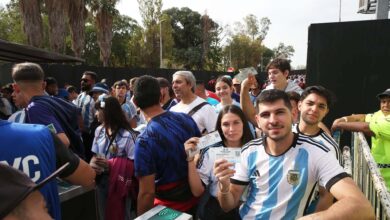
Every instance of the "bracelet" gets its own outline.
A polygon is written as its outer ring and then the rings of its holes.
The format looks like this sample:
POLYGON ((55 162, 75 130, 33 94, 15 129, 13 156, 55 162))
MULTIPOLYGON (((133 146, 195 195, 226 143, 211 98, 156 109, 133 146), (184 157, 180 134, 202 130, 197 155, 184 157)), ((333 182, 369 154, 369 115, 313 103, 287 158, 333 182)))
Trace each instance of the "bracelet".
POLYGON ((345 120, 345 122, 348 122, 348 118, 345 116, 341 118, 345 120))
POLYGON ((224 192, 222 190, 221 184, 219 181, 218 184, 219 190, 221 195, 225 195, 230 193, 230 192, 229 188, 228 191, 224 192))

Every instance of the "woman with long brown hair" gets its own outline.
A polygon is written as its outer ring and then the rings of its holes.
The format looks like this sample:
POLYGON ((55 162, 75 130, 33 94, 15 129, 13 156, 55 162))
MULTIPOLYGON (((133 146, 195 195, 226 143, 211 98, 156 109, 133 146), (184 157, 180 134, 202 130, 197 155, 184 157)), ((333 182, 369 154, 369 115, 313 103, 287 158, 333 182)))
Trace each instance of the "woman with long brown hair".
POLYGON ((132 177, 132 169, 126 171, 124 168, 131 167, 134 159, 134 146, 136 135, 137 134, 131 127, 118 101, 115 97, 107 96, 105 97, 99 97, 99 100, 95 103, 96 113, 98 121, 102 123, 95 131, 95 136, 92 147, 93 156, 90 163, 95 170, 98 177, 97 184, 97 202, 100 218, 101 219, 118 219, 110 214, 114 212, 119 212, 119 216, 124 216, 120 219, 129 219, 129 208, 123 208, 131 201, 129 197, 124 199, 117 209, 112 211, 109 207, 111 202, 117 202, 122 198, 119 198, 115 195, 110 195, 111 184, 115 184, 116 183, 111 181, 113 172, 116 174, 132 177), (120 165, 116 162, 115 158, 121 158, 125 160, 120 160, 120 165), (124 171, 126 173, 120 173, 124 171))

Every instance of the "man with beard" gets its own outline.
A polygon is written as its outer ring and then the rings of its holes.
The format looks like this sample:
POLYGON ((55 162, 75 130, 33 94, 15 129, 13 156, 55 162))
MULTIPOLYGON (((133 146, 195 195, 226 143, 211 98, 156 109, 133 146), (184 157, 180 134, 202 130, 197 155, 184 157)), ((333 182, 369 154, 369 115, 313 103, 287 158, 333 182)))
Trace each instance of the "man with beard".
MULTIPOLYGON (((298 103, 298 107, 300 114, 300 119, 298 124, 294 125, 293 131, 302 135, 308 138, 311 138, 327 147, 341 164, 341 157, 339 145, 320 127, 321 120, 326 116, 329 111, 329 108, 332 104, 332 95, 328 90, 321 86, 312 86, 305 89, 301 96, 300 100, 298 103)), ((333 196, 322 186, 317 187, 312 196, 312 201, 307 211, 310 213, 315 210, 316 212, 328 209, 333 203, 333 196)))
POLYGON ((96 73, 91 71, 85 71, 81 79, 81 92, 78 96, 73 102, 77 107, 81 108, 82 124, 81 128, 83 141, 85 148, 86 158, 87 162, 93 156, 91 150, 93 138, 93 134, 90 129, 90 126, 94 119, 95 111, 93 98, 89 95, 90 91, 93 87, 97 79, 96 73))
POLYGON ((214 173, 219 181, 218 199, 223 211, 228 211, 239 205, 245 186, 249 185, 249 190, 246 201, 240 206, 240 215, 242 219, 296 219, 302 217, 310 192, 316 183, 326 187, 338 201, 328 209, 300 219, 374 219, 374 212, 369 202, 353 181, 338 163, 336 159, 325 146, 299 134, 294 134, 291 129, 292 125, 291 103, 286 93, 276 89, 263 91, 257 100, 258 110, 256 117, 259 126, 265 135, 259 139, 254 140, 243 146, 240 157, 240 161, 235 170, 230 169, 234 164, 224 159, 217 160, 214 166, 214 173))
POLYGON ((197 96, 195 93, 196 80, 192 72, 188 71, 178 71, 173 74, 173 80, 172 87, 175 94, 178 99, 180 99, 180 102, 171 108, 170 111, 177 112, 185 113, 189 115, 193 118, 202 134, 209 133, 215 130, 216 123, 217 119, 217 114, 214 108, 210 105, 203 99, 197 96))

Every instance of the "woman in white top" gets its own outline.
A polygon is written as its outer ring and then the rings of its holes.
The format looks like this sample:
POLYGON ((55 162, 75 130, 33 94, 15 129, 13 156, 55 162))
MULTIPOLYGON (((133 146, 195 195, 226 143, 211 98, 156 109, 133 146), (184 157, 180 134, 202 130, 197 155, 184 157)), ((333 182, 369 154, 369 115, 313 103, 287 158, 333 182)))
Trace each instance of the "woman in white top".
MULTIPOLYGON (((248 123, 242 111, 238 106, 232 105, 228 105, 223 107, 218 116, 216 126, 222 140, 219 146, 213 147, 209 147, 202 151, 200 158, 196 166, 193 158, 188 158, 189 179, 191 190, 195 195, 199 195, 207 188, 211 196, 205 205, 203 215, 199 218, 208 220, 219 219, 240 219, 237 208, 227 213, 222 210, 216 198, 218 190, 218 181, 213 173, 213 169, 214 161, 218 158, 217 154, 222 151, 233 151, 239 154, 243 145, 253 139, 252 135, 249 128, 248 123)), ((186 141, 184 145, 185 145, 186 152, 192 150, 196 150, 196 146, 199 140, 199 137, 193 137, 186 141)))
MULTIPOLYGON (((131 127, 129 122, 126 117, 117 98, 110 96, 100 96, 98 101, 95 104, 97 120, 102 123, 102 124, 96 128, 93 142, 91 150, 94 154, 90 162, 90 164, 97 174, 96 186, 98 211, 100 219, 113 219, 115 218, 108 217, 106 212, 110 213, 114 210, 106 210, 107 204, 107 200, 109 196, 109 174, 111 170, 109 170, 109 163, 110 159, 121 157, 122 158, 127 158, 127 162, 134 160, 134 150, 136 134, 137 134, 131 127)), ((127 218, 130 214, 131 199, 129 195, 123 202, 127 204, 120 204, 123 206, 127 206, 124 214, 127 218)), ((118 167, 111 166, 112 170, 118 167)))
POLYGON ((239 107, 240 107, 240 103, 239 103, 232 98, 233 89, 233 85, 232 80, 229 76, 221 76, 217 78, 215 86, 215 91, 217 96, 221 99, 220 103, 216 105, 216 109, 217 113, 220 112, 223 107, 227 105, 235 105, 239 107))

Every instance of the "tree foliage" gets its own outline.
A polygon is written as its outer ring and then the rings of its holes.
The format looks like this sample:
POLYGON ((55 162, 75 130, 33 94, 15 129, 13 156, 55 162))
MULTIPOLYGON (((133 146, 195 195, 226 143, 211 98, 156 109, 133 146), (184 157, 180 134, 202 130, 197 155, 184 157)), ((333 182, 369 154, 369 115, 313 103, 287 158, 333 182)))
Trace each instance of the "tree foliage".
POLYGON ((277 57, 286 59, 290 59, 293 55, 295 51, 293 47, 290 45, 286 45, 283 43, 279 43, 279 45, 273 49, 275 59, 277 57))
POLYGON ((221 49, 219 45, 219 35, 221 31, 220 26, 207 15, 202 15, 186 7, 180 9, 175 7, 164 11, 163 13, 168 15, 171 19, 172 33, 174 43, 173 54, 173 61, 176 65, 176 67, 182 67, 188 69, 201 69, 216 70, 221 60, 221 49))
POLYGON ((84 58, 89 65, 116 66, 156 68, 160 66, 167 68, 183 68, 197 70, 221 71, 231 66, 237 69, 250 66, 263 68, 273 57, 282 57, 290 59, 294 53, 294 47, 280 43, 277 48, 270 49, 263 44, 272 22, 266 17, 259 19, 253 14, 246 15, 241 22, 235 22, 233 32, 229 26, 222 27, 207 14, 201 14, 188 8, 172 8, 162 11, 162 0, 138 0, 140 13, 142 18, 142 26, 130 17, 119 14, 115 7, 117 0, 11 0, 6 8, 0 8, 0 38, 8 41, 33 45, 43 48, 84 58), (162 50, 163 63, 160 63, 160 46, 162 50))
POLYGON ((145 41, 143 43, 143 60, 146 67, 156 68, 160 66, 160 57, 159 53, 160 49, 159 41, 160 37, 159 34, 160 22, 162 22, 161 12, 162 4, 162 0, 137 0, 139 5, 139 9, 145 29, 144 30, 144 37, 145 41))
POLYGON ((27 38, 25 34, 24 34, 22 30, 23 28, 21 22, 20 22, 22 18, 21 17, 20 11, 17 4, 11 2, 11 3, 6 6, 6 8, 4 8, 0 7, 0 39, 7 40, 17 43, 24 44, 28 43, 27 42, 27 38))
POLYGON ((230 66, 234 67, 237 69, 252 66, 257 67, 261 60, 262 47, 260 41, 253 41, 250 36, 243 34, 234 35, 230 44, 224 48, 224 53, 225 57, 231 57, 231 62, 230 66))

